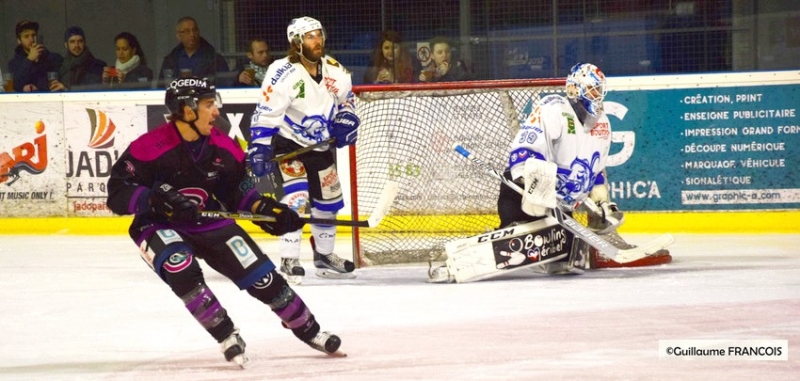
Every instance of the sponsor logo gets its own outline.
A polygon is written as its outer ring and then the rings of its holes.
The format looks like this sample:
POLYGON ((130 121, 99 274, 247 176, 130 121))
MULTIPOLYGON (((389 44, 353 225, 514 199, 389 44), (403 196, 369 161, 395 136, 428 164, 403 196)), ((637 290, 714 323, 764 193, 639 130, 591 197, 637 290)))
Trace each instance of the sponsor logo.
POLYGON ((287 62, 285 65, 277 69, 276 73, 271 79, 271 85, 275 85, 282 75, 288 72, 292 65, 291 63, 287 62))
POLYGON ((590 135, 604 139, 608 139, 611 133, 609 123, 604 122, 602 123, 596 123, 590 132, 590 135))
POLYGON ((331 187, 336 184, 339 180, 337 171, 332 169, 332 170, 323 177, 321 179, 321 187, 325 188, 327 187, 331 187))
MULTIPOLYGON (((270 85, 265 89, 267 90, 262 90, 262 95, 264 103, 265 102, 269 102, 270 98, 269 93, 270 95, 273 91, 272 86, 270 85)), ((272 109, 268 110, 271 111, 271 110, 272 109)))
POLYGON ((204 189, 195 187, 190 187, 188 188, 184 188, 180 190, 181 195, 182 194, 198 205, 201 210, 205 209, 205 202, 209 197, 208 193, 204 189))
POLYGON ((304 99, 305 97, 305 89, 304 82, 302 79, 296 83, 293 87, 293 90, 297 90, 299 89, 298 93, 295 98, 298 99, 304 99))
POLYGON ((88 146, 91 148, 108 148, 114 145, 114 134, 116 127, 113 121, 109 118, 105 112, 99 110, 87 109, 86 110, 89 116, 91 127, 91 137, 88 146))
POLYGON ((338 94, 339 93, 339 89, 336 85, 336 79, 329 77, 325 77, 324 80, 326 88, 328 91, 334 94, 338 94))
POLYGON ((505 237, 514 233, 514 228, 510 228, 508 229, 500 230, 488 233, 477 237, 477 242, 483 242, 492 241, 501 238, 505 237))
POLYGON ((575 134, 575 122, 573 116, 569 113, 562 113, 562 116, 566 117, 568 130, 567 131, 568 134, 575 134))
POLYGON ((178 79, 171 82, 170 87, 172 89, 176 89, 179 87, 194 87, 209 88, 207 81, 199 79, 186 78, 188 79, 178 79))
POLYGON ((0 152, 0 183, 10 181, 5 185, 9 186, 20 178, 20 173, 23 171, 36 175, 41 174, 46 168, 48 163, 47 152, 47 144, 46 135, 44 134, 45 126, 42 121, 35 122, 35 131, 39 135, 30 142, 25 142, 15 147, 9 152, 0 152))

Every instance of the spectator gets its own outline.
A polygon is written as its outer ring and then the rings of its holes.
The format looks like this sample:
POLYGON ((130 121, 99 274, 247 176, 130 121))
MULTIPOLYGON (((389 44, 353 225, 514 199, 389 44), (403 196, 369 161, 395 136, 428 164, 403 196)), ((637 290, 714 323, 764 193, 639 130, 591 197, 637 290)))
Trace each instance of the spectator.
POLYGON ((85 86, 99 84, 102 82, 102 78, 103 68, 108 65, 103 61, 96 59, 86 45, 85 34, 82 28, 78 26, 72 26, 67 28, 64 35, 65 45, 67 52, 58 73, 58 81, 51 83, 51 90, 60 82, 67 89, 72 89, 77 86, 85 86))
POLYGON ((402 47, 402 40, 399 33, 392 30, 381 32, 381 37, 373 53, 371 64, 364 76, 364 83, 407 83, 413 81, 413 66, 411 57, 407 50, 402 47))
POLYGON ((457 81, 469 79, 469 75, 466 69, 466 65, 461 61, 453 62, 450 42, 445 37, 437 36, 430 40, 429 45, 431 53, 432 64, 422 70, 419 76, 419 80, 423 82, 444 82, 457 81))
POLYGON ((233 84, 234 87, 260 87, 269 65, 274 61, 269 51, 268 43, 264 39, 258 38, 250 39, 247 55, 249 62, 246 64, 237 68, 237 76, 233 84))
POLYGON ((108 83, 113 87, 115 82, 121 84, 126 83, 129 85, 122 87, 130 87, 134 84, 142 84, 143 87, 153 79, 153 71, 148 67, 144 52, 136 36, 128 32, 122 32, 115 36, 114 40, 115 44, 115 50, 117 59, 114 67, 105 67, 102 76, 103 83, 108 83))
POLYGON ((23 19, 16 24, 15 31, 18 45, 15 49, 13 58, 8 63, 8 68, 13 77, 14 83, 14 92, 39 92, 50 91, 50 87, 47 72, 57 72, 63 61, 63 57, 46 49, 42 41, 38 38, 39 23, 23 19))
POLYGON ((186 16, 179 19, 176 26, 176 36, 180 43, 163 59, 158 79, 162 80, 166 77, 206 77, 214 81, 217 72, 228 72, 229 68, 225 60, 208 41, 201 37, 199 28, 194 18, 186 16), (165 70, 172 71, 166 75, 165 70))

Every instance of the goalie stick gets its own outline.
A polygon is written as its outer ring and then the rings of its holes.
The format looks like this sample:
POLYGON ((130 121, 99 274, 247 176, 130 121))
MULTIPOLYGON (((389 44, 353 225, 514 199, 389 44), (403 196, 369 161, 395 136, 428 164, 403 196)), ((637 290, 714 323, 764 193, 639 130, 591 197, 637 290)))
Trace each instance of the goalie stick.
MULTIPOLYGON (((621 250, 612 245, 565 213, 559 208, 553 208, 552 211, 554 217, 567 229, 574 234, 580 237, 590 245, 599 251, 602 255, 619 263, 628 263, 639 260, 653 254, 658 250, 674 242, 674 238, 670 235, 666 234, 645 245, 631 249, 621 250), (652 253, 647 251, 652 249, 652 253)), ((483 169, 487 173, 496 178, 518 193, 522 194, 523 190, 516 184, 512 181, 506 178, 490 165, 486 163, 472 154, 460 145, 456 143, 453 147, 456 152, 468 159, 483 169)))
MULTIPOLYGON (((309 217, 301 217, 305 222, 313 224, 360 227, 377 227, 389 211, 392 204, 399 190, 399 183, 388 180, 382 192, 379 196, 374 208, 367 220, 350 220, 328 219, 309 217)), ((200 211, 200 217, 217 218, 225 218, 241 220, 260 221, 273 222, 277 220, 274 217, 246 212, 204 211, 200 211)))

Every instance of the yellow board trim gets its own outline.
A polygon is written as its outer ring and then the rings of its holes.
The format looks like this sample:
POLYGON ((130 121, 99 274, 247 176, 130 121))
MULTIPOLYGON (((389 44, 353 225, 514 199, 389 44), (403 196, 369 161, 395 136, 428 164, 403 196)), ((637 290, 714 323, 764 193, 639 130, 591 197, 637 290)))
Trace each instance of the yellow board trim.
MULTIPOLYGON (((626 213, 626 221, 620 230, 623 233, 795 233, 800 233, 800 211, 761 211, 735 212, 724 212, 630 213, 626 213)), ((22 235, 27 234, 117 235, 126 235, 132 218, 128 217, 42 217, 40 218, 0 218, 0 234, 22 235)), ((263 233, 258 227, 247 221, 238 222, 248 233, 255 234, 263 233)), ((410 217, 402 217, 388 216, 381 227, 388 227, 410 217)), ((424 223, 423 226, 432 226, 421 233, 436 233, 436 226, 444 226, 448 224, 424 223)), ((424 219, 439 220, 464 218, 457 216, 423 216, 424 219)), ((350 232, 350 227, 339 227, 339 232, 350 232)), ((381 231, 380 226, 375 232, 381 231)), ((342 215, 338 218, 348 218, 342 215)))

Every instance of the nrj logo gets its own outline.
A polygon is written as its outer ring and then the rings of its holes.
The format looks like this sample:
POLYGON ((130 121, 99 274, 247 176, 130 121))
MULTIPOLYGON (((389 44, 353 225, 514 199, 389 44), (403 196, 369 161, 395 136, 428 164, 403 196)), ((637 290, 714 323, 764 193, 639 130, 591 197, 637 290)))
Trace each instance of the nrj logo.
POLYGON ((47 146, 46 135, 44 134, 45 126, 41 120, 35 123, 35 130, 38 136, 34 138, 32 142, 25 142, 14 148, 10 152, 0 152, 0 183, 12 180, 5 185, 10 185, 20 178, 20 172, 25 171, 35 175, 42 173, 46 168, 48 163, 47 154, 47 146))
POLYGON ((108 117, 106 113, 102 111, 86 108, 90 120, 91 126, 91 134, 90 141, 88 145, 91 148, 108 148, 113 146, 114 142, 114 134, 116 127, 112 120, 108 117))

